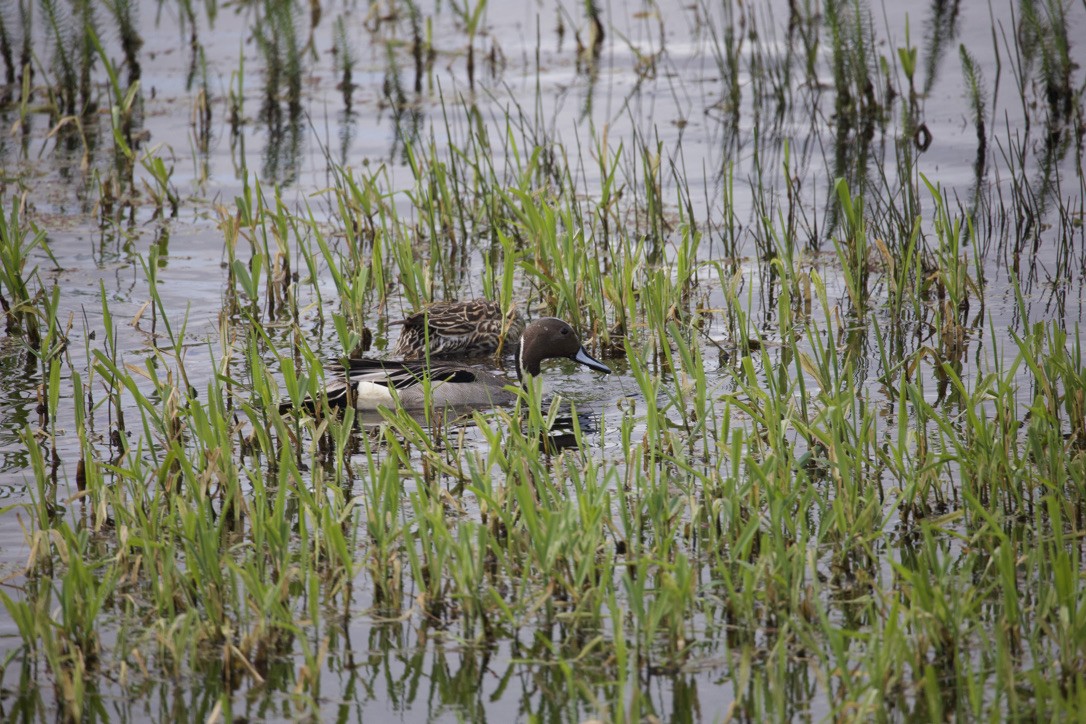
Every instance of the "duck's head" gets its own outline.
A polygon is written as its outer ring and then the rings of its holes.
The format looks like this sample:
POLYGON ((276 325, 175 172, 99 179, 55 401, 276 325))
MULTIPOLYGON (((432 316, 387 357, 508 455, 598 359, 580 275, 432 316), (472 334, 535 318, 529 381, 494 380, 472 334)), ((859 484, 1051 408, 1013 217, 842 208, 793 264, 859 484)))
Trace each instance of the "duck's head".
POLYGON ((550 317, 536 320, 527 325, 521 337, 520 345, 517 350, 517 364, 519 374, 540 375, 540 364, 544 359, 567 358, 603 373, 609 374, 611 370, 586 352, 577 334, 569 324, 558 318, 550 317))

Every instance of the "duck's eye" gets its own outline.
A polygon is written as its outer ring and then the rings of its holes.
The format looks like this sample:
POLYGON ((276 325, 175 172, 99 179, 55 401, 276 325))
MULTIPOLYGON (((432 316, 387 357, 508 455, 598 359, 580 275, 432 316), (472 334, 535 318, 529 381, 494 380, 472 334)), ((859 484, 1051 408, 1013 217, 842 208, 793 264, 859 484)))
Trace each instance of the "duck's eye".
POLYGON ((571 333, 571 329, 568 327, 564 327, 560 329, 560 334, 564 335, 568 335, 571 333))

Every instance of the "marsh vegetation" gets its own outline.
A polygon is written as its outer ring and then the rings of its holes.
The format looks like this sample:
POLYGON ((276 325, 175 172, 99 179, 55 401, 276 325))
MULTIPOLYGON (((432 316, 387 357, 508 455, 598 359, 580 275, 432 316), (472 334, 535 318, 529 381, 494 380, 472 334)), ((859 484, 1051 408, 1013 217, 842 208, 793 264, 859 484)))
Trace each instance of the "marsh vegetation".
POLYGON ((463 718, 469 720, 1068 719, 1086 707, 1086 377, 1080 328, 1086 272, 1083 76, 1086 4, 1069 0, 932 1, 909 10, 858 0, 654 3, 421 1, 13 0, 0 7, 0 569, 0 717, 23 720, 463 718), (477 298, 570 322, 614 376, 554 363, 557 397, 530 386, 515 405, 470 414, 285 410, 319 395, 329 366, 352 354, 391 355, 401 318, 430 300, 477 298))

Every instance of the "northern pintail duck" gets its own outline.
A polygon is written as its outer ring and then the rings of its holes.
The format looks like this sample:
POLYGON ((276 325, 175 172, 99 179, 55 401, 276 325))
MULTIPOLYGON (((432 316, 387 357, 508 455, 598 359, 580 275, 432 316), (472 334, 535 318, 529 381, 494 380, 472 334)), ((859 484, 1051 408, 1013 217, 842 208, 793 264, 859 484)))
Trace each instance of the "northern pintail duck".
POLYGON ((409 360, 426 358, 428 352, 431 357, 463 356, 468 357, 491 354, 499 349, 510 350, 518 343, 525 328, 525 321, 514 307, 504 316, 499 304, 490 300, 478 299, 460 302, 437 302, 393 324, 402 324, 403 328, 395 353, 409 360))
MULTIPOLYGON (((330 404, 342 406, 352 403, 359 410, 373 410, 398 406, 407 409, 419 409, 429 404, 434 407, 475 407, 505 404, 515 400, 515 394, 506 387, 512 380, 467 365, 443 362, 428 364, 420 360, 393 361, 361 358, 350 360, 346 371, 338 364, 329 368, 338 372, 338 378, 328 386, 327 395, 330 404), (426 398, 423 379, 430 381, 430 398, 426 398)), ((553 358, 567 358, 603 373, 611 373, 610 369, 587 353, 570 325, 558 318, 543 318, 528 324, 515 350, 518 378, 541 374, 541 361, 553 358)))

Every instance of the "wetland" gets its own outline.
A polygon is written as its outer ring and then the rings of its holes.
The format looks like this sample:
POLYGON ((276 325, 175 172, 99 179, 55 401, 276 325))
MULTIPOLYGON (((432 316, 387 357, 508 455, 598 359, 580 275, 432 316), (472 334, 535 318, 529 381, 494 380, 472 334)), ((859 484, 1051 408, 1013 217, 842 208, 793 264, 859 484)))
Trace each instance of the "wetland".
POLYGON ((24 721, 279 720, 656 721, 1075 719, 1086 707, 1086 385, 1081 334, 1086 271, 1083 72, 1086 2, 1070 0, 872 3, 862 0, 587 2, 452 0, 10 0, 0 8, 0 718, 24 721), (611 376, 560 359, 510 405, 470 411, 290 409, 320 391, 346 356, 392 357, 404 317, 430 302, 474 298, 569 322, 611 376))

